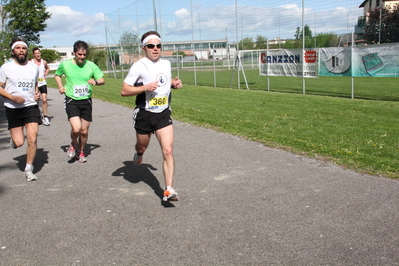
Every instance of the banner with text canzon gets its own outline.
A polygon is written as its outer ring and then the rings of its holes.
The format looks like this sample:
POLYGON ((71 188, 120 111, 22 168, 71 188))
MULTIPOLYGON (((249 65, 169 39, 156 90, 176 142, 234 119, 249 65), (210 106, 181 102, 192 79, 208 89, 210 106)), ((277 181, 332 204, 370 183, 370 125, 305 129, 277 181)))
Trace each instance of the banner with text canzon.
POLYGON ((308 49, 304 50, 300 49, 280 49, 278 50, 270 50, 264 51, 260 53, 260 75, 271 76, 282 76, 305 77, 317 77, 317 51, 314 49, 308 49))

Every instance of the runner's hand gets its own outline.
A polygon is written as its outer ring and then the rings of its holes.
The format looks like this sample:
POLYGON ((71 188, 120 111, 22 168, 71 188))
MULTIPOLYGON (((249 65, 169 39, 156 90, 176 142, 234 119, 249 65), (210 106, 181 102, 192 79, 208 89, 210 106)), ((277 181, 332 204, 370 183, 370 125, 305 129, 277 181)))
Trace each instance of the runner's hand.
POLYGON ((159 86, 158 82, 157 81, 144 85, 145 91, 149 91, 152 92, 156 90, 159 86))
POLYGON ((182 88, 182 84, 181 80, 177 77, 175 77, 172 81, 172 87, 176 89, 182 88))
POLYGON ((11 100, 19 104, 24 103, 25 101, 25 99, 23 97, 19 96, 12 96, 11 100))
POLYGON ((40 99, 40 95, 37 91, 34 96, 34 100, 37 101, 40 99))

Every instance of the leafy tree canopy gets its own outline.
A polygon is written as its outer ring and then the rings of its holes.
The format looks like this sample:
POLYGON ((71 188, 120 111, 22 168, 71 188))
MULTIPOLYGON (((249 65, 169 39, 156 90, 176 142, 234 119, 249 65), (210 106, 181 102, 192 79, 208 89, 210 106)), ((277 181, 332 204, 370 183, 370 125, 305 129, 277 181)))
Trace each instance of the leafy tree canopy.
POLYGON ((238 46, 239 44, 239 50, 250 50, 254 49, 254 46, 253 39, 249 37, 245 38, 241 40, 240 39, 238 46))
POLYGON ((377 7, 369 11, 366 23, 364 29, 365 30, 364 37, 367 43, 371 44, 399 42, 399 5, 391 6, 388 5, 383 7, 377 7))
POLYGON ((6 19, 5 26, 5 31, 9 34, 13 36, 22 36, 30 44, 36 44, 40 43, 40 36, 39 32, 44 31, 47 25, 45 21, 51 17, 50 13, 46 11, 45 0, 11 0, 3 6, 2 12, 3 20, 6 19))
POLYGON ((127 63, 131 64, 132 56, 139 53, 140 45, 140 38, 136 33, 126 31, 122 33, 122 34, 119 41, 124 53, 125 53, 129 55, 129 62, 127 63))

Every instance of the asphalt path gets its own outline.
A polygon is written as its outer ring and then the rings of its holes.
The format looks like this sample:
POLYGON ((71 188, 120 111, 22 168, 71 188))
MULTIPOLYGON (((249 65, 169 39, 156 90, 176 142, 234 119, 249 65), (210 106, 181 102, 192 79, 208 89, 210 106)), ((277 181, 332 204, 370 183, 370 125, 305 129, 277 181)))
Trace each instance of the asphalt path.
POLYGON ((0 110, 0 265, 399 265, 399 181, 357 173, 327 162, 301 156, 222 133, 174 120, 176 169, 174 186, 181 201, 163 204, 161 198, 164 187, 160 147, 154 137, 144 157, 143 164, 137 167, 133 165, 135 134, 132 125, 132 109, 94 99, 93 121, 86 150, 88 163, 81 163, 67 158, 65 151, 69 143, 70 126, 63 108, 63 96, 54 89, 49 89, 49 114, 52 126, 40 126, 38 138, 38 150, 34 165, 38 181, 27 182, 24 177, 26 145, 13 151, 9 144, 9 133, 2 103, 0 110))

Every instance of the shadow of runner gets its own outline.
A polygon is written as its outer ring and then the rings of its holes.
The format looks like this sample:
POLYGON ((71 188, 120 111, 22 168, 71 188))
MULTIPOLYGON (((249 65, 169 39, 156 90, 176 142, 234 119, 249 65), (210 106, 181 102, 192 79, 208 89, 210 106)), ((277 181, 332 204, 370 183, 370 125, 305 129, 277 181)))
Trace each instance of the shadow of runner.
POLYGON ((132 183, 136 183, 143 182, 149 186, 154 191, 155 195, 159 197, 161 201, 161 205, 165 207, 175 207, 171 202, 167 201, 166 202, 162 200, 164 191, 160 185, 158 180, 151 171, 158 170, 149 164, 142 164, 138 166, 134 165, 134 161, 124 161, 124 166, 118 169, 112 173, 112 176, 122 176, 126 180, 132 183))
MULTIPOLYGON (((44 149, 37 149, 35 158, 33 163, 34 169, 34 173, 40 172, 44 165, 48 163, 48 151, 44 151, 44 149)), ((20 170, 23 171, 25 170, 26 162, 26 153, 24 154, 19 156, 12 159, 17 161, 17 165, 20 170)), ((26 151, 26 149, 22 149, 24 150, 25 153, 26 151)))
MULTIPOLYGON (((91 154, 91 151, 101 147, 101 145, 93 144, 89 144, 87 142, 84 148, 84 152, 86 157, 91 154)), ((66 153, 68 148, 69 148, 69 145, 64 145, 60 147, 63 151, 65 153, 66 153)), ((75 157, 69 159, 68 163, 74 163, 78 159, 75 157)))

